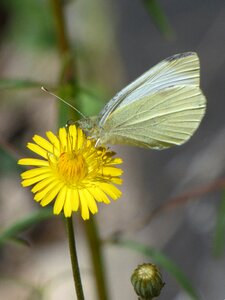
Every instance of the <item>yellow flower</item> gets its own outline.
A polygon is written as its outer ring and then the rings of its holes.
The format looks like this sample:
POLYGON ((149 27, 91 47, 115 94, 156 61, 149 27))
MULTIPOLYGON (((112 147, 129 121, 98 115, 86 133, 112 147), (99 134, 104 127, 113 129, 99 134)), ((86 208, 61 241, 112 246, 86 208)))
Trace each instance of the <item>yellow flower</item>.
POLYGON ((70 125, 68 129, 60 128, 57 136, 50 131, 46 132, 47 139, 37 135, 33 137, 34 143, 28 143, 27 147, 32 151, 44 159, 28 158, 20 159, 17 164, 34 166, 36 167, 21 174, 23 187, 34 185, 31 191, 35 194, 34 199, 43 206, 47 205, 55 199, 53 210, 54 214, 58 214, 63 210, 66 217, 70 217, 73 211, 81 210, 82 218, 85 220, 89 218, 89 211, 94 215, 98 210, 96 202, 110 203, 109 197, 116 201, 121 195, 121 191, 113 184, 122 184, 121 175, 123 171, 115 166, 122 163, 122 159, 113 157, 115 153, 106 149, 105 147, 95 147, 95 140, 87 138, 81 129, 74 125, 70 125))

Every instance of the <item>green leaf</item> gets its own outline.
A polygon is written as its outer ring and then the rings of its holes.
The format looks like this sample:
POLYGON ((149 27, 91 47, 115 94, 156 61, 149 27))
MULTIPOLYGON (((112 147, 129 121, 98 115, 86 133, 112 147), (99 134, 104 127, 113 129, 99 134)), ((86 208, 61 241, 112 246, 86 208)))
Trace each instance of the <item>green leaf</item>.
POLYGON ((167 38, 173 37, 174 33, 171 26, 168 21, 167 18, 158 2, 158 0, 143 0, 144 4, 152 19, 158 29, 161 33, 163 35, 167 38))
MULTIPOLYGON (((9 227, 4 230, 5 231, 0 232, 0 247, 6 242, 10 240, 19 241, 22 243, 22 239, 17 236, 22 233, 29 228, 34 225, 40 223, 40 222, 53 216, 52 209, 50 208, 44 208, 46 209, 42 209, 39 211, 30 215, 23 219, 13 224, 9 227)), ((23 243, 24 245, 24 240, 23 243)))
POLYGON ((0 90, 8 89, 12 89, 27 88, 41 87, 41 83, 35 82, 30 80, 16 79, 1 79, 0 82, 0 90))
POLYGON ((216 225, 214 238, 213 247, 213 251, 216 256, 220 256, 224 253, 225 245, 225 191, 223 191, 222 199, 221 199, 218 211, 218 215, 216 225))
POLYGON ((138 252, 151 258, 153 262, 169 272, 177 281, 180 285, 193 300, 198 300, 200 299, 196 291, 193 287, 189 280, 179 267, 172 261, 168 258, 161 252, 150 247, 136 242, 134 241, 127 241, 118 240, 113 242, 117 244, 120 246, 125 247, 131 250, 138 252))

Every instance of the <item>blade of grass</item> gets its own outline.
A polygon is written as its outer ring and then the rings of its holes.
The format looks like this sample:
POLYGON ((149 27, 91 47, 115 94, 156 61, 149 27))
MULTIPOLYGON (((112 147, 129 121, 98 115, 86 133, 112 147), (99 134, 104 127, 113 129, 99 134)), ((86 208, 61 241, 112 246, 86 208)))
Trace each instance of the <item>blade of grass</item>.
POLYGON ((20 89, 31 88, 40 87, 44 84, 42 84, 38 82, 33 81, 24 79, 1 79, 0 82, 0 90, 13 89, 20 89))
POLYGON ((220 256, 224 253, 225 247, 225 190, 223 190, 222 196, 219 207, 218 211, 218 215, 216 224, 214 237, 213 246, 213 251, 215 256, 220 256))
POLYGON ((28 216, 21 220, 16 222, 4 230, 0 233, 0 247, 6 242, 10 240, 17 241, 19 242, 20 238, 16 237, 20 234, 31 227, 31 226, 39 223, 43 220, 47 219, 53 216, 52 212, 52 208, 45 208, 47 209, 42 209, 39 211, 28 216))
POLYGON ((162 9, 157 0, 143 0, 143 2, 147 10, 160 33, 167 38, 171 38, 174 34, 174 33, 171 26, 168 21, 166 16, 162 9))

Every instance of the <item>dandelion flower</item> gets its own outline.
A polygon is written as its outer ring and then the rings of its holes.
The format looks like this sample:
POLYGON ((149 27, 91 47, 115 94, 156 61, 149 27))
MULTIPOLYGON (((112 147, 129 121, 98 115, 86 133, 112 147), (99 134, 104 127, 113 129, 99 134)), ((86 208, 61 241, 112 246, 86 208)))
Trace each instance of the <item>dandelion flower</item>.
POLYGON ((34 185, 31 191, 34 193, 34 200, 45 206, 54 201, 53 213, 58 214, 64 210, 65 217, 70 217, 72 213, 80 209, 82 218, 85 220, 89 218, 90 212, 93 214, 97 213, 98 209, 96 202, 104 202, 106 205, 110 203, 109 197, 116 201, 121 196, 121 192, 114 184, 120 185, 123 181, 120 177, 123 171, 115 166, 122 163, 122 159, 112 157, 116 154, 104 147, 95 147, 95 140, 87 138, 81 129, 72 124, 68 129, 60 128, 57 136, 50 131, 46 132, 47 139, 35 134, 33 138, 34 143, 28 143, 27 147, 32 151, 40 156, 42 159, 32 158, 23 158, 18 161, 19 165, 33 166, 34 168, 24 172, 21 174, 23 187, 34 185))

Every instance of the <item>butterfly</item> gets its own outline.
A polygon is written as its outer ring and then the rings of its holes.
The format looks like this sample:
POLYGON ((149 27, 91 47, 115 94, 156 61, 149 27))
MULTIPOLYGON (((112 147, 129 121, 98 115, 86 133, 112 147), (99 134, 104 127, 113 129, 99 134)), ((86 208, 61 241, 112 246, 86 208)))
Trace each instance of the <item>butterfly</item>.
POLYGON ((163 149, 182 144, 189 140, 198 127, 205 113, 206 107, 206 99, 199 86, 200 82, 200 68, 198 55, 192 51, 174 55, 162 61, 153 67, 123 89, 112 98, 105 106, 98 116, 87 118, 69 103, 57 96, 49 92, 45 87, 41 88, 56 97, 80 113, 84 119, 77 121, 80 127, 92 138, 97 139, 96 146, 103 144, 122 144, 154 149, 163 149))

